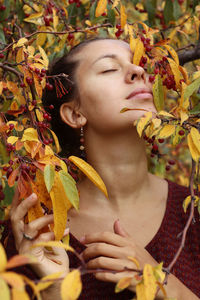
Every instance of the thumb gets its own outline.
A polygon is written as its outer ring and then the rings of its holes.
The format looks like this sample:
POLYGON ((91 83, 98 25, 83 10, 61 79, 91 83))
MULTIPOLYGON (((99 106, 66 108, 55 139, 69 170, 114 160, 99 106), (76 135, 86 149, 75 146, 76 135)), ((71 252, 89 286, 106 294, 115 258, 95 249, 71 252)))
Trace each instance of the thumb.
POLYGON ((123 227, 122 227, 120 222, 118 218, 114 223, 113 226, 114 233, 115 233, 121 236, 126 237, 130 237, 130 236, 123 227))

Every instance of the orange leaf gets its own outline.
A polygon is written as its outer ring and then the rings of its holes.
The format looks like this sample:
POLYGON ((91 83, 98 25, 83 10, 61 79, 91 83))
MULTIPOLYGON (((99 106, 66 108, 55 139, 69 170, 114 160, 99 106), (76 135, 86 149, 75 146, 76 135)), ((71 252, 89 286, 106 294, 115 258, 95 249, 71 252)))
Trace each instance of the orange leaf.
POLYGON ((72 272, 68 273, 64 280, 62 281, 61 286, 61 294, 62 300, 77 300, 81 292, 82 286, 80 272, 79 270, 73 270, 72 272))
POLYGON ((36 257, 34 257, 27 255, 14 255, 16 256, 11 257, 7 263, 6 268, 7 269, 13 268, 23 265, 31 263, 37 262, 35 258, 36 257))
POLYGON ((14 272, 3 272, 2 274, 1 272, 1 277, 10 285, 15 288, 23 289, 24 287, 24 282, 21 276, 18 274, 14 272))
POLYGON ((5 270, 7 262, 6 252, 5 252, 4 248, 0 242, 0 258, 1 256, 0 265, 0 271, 1 273, 4 269, 5 270))
POLYGON ((17 168, 9 175, 8 180, 8 184, 10 187, 14 186, 15 180, 19 172, 19 168, 17 168))
POLYGON ((30 299, 26 291, 24 290, 20 290, 16 288, 12 288, 12 300, 20 300, 18 299, 23 300, 30 300, 30 299))
POLYGON ((95 14, 95 17, 99 17, 100 16, 105 12, 107 5, 107 0, 99 0, 99 2, 98 2, 95 14))
POLYGON ((120 8, 121 22, 120 20, 121 26, 121 27, 123 30, 127 22, 127 17, 124 5, 121 4, 120 8))

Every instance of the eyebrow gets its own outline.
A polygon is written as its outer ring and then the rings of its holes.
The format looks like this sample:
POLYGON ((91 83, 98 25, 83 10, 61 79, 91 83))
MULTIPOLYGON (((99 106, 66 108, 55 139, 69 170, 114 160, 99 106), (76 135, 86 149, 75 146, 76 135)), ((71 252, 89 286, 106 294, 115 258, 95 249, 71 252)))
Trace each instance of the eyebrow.
POLYGON ((96 63, 98 61, 102 59, 108 58, 117 59, 117 55, 113 54, 109 54, 101 56, 95 60, 92 64, 92 65, 96 63))

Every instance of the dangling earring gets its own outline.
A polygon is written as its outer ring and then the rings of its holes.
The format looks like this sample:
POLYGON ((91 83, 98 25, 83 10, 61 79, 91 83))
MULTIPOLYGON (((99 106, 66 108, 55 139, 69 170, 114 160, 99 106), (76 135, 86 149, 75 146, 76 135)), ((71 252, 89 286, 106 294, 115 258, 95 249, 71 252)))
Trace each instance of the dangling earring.
POLYGON ((80 157, 84 159, 86 158, 85 152, 84 149, 85 151, 84 142, 84 134, 83 127, 81 127, 80 130, 81 130, 80 135, 80 148, 79 146, 80 152, 80 157))

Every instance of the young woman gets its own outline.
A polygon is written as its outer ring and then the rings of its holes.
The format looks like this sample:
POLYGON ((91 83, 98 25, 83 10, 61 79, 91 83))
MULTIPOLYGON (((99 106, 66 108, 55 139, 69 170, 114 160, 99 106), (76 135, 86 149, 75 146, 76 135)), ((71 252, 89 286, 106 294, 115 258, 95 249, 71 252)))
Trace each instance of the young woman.
MULTIPOLYGON (((134 264, 126 257, 131 256, 137 258, 142 268, 146 262, 154 265, 164 260, 165 266, 169 264, 177 250, 180 243, 178 235, 183 229, 187 218, 182 209, 182 202, 189 192, 187 189, 148 173, 144 142, 138 135, 132 123, 144 114, 143 110, 156 112, 153 100, 151 84, 143 68, 132 64, 132 53, 127 43, 122 41, 109 39, 87 41, 72 49, 70 53, 55 64, 51 70, 51 74, 57 74, 64 73, 69 75, 68 79, 59 79, 68 90, 69 84, 73 83, 69 92, 59 98, 55 89, 44 98, 45 105, 53 104, 55 108, 53 116, 53 129, 57 128, 63 148, 67 147, 66 141, 74 140, 74 146, 78 149, 78 135, 82 127, 84 135, 84 144, 87 160, 97 171, 103 179, 108 191, 109 200, 91 182, 88 178, 84 178, 77 184, 80 191, 80 209, 77 213, 73 208, 69 212, 68 226, 71 233, 71 245, 80 253, 87 263, 88 270, 99 270, 94 275, 89 274, 83 275, 83 289, 80 299, 130 299, 134 297, 135 286, 134 281, 128 289, 121 293, 115 295, 114 290, 115 283, 121 278, 134 273, 124 268, 135 268, 134 264), (120 110, 125 107, 137 109, 120 114, 120 110), (69 126, 73 129, 69 135, 69 126)), ((53 215, 45 216, 24 226, 24 217, 30 207, 36 203, 37 199, 36 194, 32 195, 19 204, 16 195, 11 213, 12 226, 16 247, 19 253, 32 253, 37 256, 39 263, 31 267, 39 277, 62 270, 66 275, 71 267, 78 267, 81 263, 71 255, 58 248, 54 255, 45 252, 43 248, 29 249, 30 245, 43 241, 54 240, 54 233, 44 233, 38 236, 38 230, 53 222, 53 215), (55 260, 63 263, 58 265, 55 260)), ((199 240, 200 234, 200 223, 197 218, 195 224, 189 230, 185 247, 169 278, 166 288, 169 296, 182 300, 186 299, 195 300, 200 298, 200 245, 199 240)), ((43 299, 59 299, 59 284, 57 283, 43 293, 43 299)), ((159 292, 158 299, 163 299, 159 292)))

